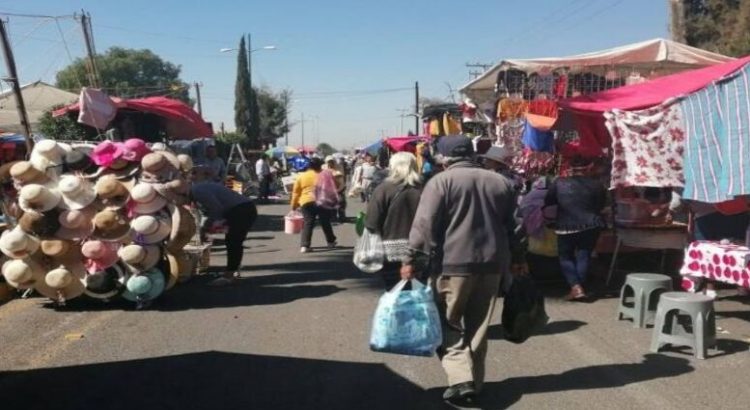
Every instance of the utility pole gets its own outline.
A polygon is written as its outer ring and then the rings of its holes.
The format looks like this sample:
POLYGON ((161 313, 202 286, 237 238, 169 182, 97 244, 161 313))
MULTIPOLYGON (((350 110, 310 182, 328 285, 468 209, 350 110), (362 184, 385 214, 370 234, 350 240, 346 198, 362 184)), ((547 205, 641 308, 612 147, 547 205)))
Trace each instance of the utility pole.
POLYGON ((33 142, 30 124, 28 118, 20 86, 13 53, 7 33, 6 28, 6 22, 0 18, 0 34, 4 56, 9 77, 2 79, 7 82, 11 83, 12 89, 16 99, 16 104, 20 122, 25 134, 27 154, 30 154, 33 148, 33 142))
POLYGON ((415 107, 414 111, 415 115, 415 135, 420 135, 419 131, 420 127, 419 120, 419 86, 418 82, 415 82, 415 107))
POLYGON ((220 131, 223 141, 225 138, 225 126, 223 120, 220 124, 220 131))
POLYGON ((464 65, 468 68, 481 68, 482 70, 483 71, 472 70, 468 73, 475 79, 480 76, 490 68, 494 65, 493 64, 481 63, 467 63, 464 65))
POLYGON ((196 82, 194 82, 195 92, 196 92, 197 106, 197 110, 200 116, 202 117, 202 103, 201 99, 200 88, 203 84, 196 82))
POLYGON ((95 48, 93 42, 93 38, 91 24, 91 19, 90 14, 88 14, 82 9, 81 22, 83 35, 87 52, 88 60, 87 70, 89 75, 89 85, 95 88, 101 88, 98 70, 95 58, 95 48))

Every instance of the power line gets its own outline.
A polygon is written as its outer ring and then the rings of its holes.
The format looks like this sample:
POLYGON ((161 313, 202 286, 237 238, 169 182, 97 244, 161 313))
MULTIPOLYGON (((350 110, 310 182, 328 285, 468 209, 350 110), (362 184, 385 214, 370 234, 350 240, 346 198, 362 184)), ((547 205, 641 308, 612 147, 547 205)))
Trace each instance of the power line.
POLYGON ((150 36, 159 37, 168 37, 185 40, 208 43, 215 44, 219 44, 226 45, 228 41, 211 40, 209 39, 174 35, 169 33, 157 32, 151 32, 136 30, 129 28, 108 25, 96 24, 95 27, 139 34, 150 36))
POLYGON ((68 18, 72 19, 75 18, 75 15, 62 15, 58 16, 48 15, 30 14, 26 13, 14 13, 4 12, 0 11, 0 15, 5 16, 13 17, 28 18, 52 19, 64 18, 68 18))

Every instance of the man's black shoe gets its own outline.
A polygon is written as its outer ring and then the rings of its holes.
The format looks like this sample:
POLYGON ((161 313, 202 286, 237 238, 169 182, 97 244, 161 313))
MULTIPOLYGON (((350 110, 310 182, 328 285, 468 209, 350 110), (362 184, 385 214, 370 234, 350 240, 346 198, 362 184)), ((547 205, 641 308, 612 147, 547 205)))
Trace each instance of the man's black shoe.
POLYGON ((462 405, 475 403, 477 394, 473 382, 465 382, 447 388, 443 395, 443 399, 453 404, 462 405))

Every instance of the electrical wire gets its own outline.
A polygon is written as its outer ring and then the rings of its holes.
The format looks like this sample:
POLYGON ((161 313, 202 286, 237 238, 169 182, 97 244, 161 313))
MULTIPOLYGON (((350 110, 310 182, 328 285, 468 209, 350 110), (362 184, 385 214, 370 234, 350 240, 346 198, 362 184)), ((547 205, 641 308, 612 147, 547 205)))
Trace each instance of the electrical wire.
MULTIPOLYGON (((61 37, 64 48, 69 60, 71 64, 75 62, 74 61, 66 40, 58 19, 55 19, 55 23, 58 31, 61 37)), ((78 74, 78 72, 74 70, 74 73, 79 86, 79 87, 83 87, 83 83, 81 79, 78 74)))
POLYGON ((61 16, 44 15, 24 13, 18 13, 4 12, 0 11, 0 15, 5 16, 13 17, 28 18, 54 19, 60 18, 73 19, 75 18, 75 15, 59 15, 61 16))
POLYGON ((52 19, 42 19, 36 23, 34 27, 19 39, 15 42, 11 41, 12 48, 13 47, 17 47, 20 45, 30 37, 32 33, 33 33, 41 28, 44 24, 48 23, 52 19))
POLYGON ((97 23, 96 28, 101 28, 120 31, 133 33, 157 37, 168 37, 185 40, 208 43, 225 45, 228 43, 225 41, 214 40, 199 38, 191 37, 174 35, 169 33, 149 32, 122 27, 106 25, 98 24, 97 23))

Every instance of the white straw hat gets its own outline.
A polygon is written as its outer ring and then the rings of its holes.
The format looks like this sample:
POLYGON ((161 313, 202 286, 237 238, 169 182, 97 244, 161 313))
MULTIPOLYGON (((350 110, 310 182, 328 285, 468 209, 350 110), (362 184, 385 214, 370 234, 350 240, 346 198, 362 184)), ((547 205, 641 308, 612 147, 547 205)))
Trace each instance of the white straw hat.
POLYGON ((88 180, 72 175, 63 175, 60 180, 57 188, 62 197, 62 202, 60 206, 65 209, 73 209, 75 210, 82 209, 93 203, 96 198, 96 194, 92 185, 88 180))

